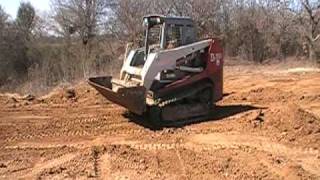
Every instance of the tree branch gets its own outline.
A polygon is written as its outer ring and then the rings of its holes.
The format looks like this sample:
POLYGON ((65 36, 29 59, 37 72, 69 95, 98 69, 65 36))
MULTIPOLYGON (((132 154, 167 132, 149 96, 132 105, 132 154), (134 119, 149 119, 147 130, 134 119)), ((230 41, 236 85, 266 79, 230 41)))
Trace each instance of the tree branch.
POLYGON ((301 0, 301 2, 307 12, 309 16, 313 23, 314 22, 315 22, 314 18, 315 18, 312 11, 312 7, 310 5, 309 0, 304 0, 306 1, 301 0))
POLYGON ((320 34, 318 34, 313 40, 313 42, 315 42, 320 39, 320 34))

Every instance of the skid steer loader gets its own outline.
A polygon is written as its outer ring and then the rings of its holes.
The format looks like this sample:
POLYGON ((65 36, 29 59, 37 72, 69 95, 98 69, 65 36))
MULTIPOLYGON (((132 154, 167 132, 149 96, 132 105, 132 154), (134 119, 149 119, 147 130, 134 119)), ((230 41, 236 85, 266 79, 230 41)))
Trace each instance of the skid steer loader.
POLYGON ((109 76, 89 78, 88 82, 107 99, 126 108, 130 111, 138 115, 149 114, 151 118, 149 118, 155 125, 159 125, 163 123, 189 119, 208 115, 212 110, 214 103, 222 99, 223 93, 223 50, 217 39, 212 39, 198 40, 196 29, 193 22, 190 18, 180 17, 169 17, 158 15, 150 15, 143 18, 143 25, 145 29, 145 34, 144 47, 132 50, 126 55, 119 79, 115 79, 109 76))

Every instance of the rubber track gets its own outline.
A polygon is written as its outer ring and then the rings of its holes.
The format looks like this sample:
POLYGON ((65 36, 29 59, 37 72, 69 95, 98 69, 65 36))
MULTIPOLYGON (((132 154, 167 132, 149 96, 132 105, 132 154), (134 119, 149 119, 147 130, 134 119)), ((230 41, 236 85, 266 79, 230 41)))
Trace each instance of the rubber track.
MULTIPOLYGON (((190 97, 198 93, 206 88, 211 87, 212 85, 208 83, 204 84, 201 84, 199 83, 194 86, 196 87, 189 87, 190 89, 177 93, 176 93, 173 95, 168 96, 163 99, 161 99, 155 100, 159 102, 157 105, 161 108, 163 108, 170 105, 183 100, 186 98, 190 97)), ((203 116, 199 118, 192 118, 184 120, 179 120, 174 122, 166 121, 162 121, 162 125, 165 126, 175 127, 189 123, 194 123, 206 121, 205 120, 209 117, 203 116)))

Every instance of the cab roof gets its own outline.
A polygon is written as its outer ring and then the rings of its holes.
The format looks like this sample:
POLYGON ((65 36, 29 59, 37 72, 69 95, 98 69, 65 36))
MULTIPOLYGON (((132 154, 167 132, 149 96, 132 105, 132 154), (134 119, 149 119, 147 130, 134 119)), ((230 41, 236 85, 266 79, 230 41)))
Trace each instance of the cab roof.
POLYGON ((143 17, 145 18, 152 18, 159 17, 163 19, 165 23, 170 24, 187 25, 192 25, 194 24, 192 19, 189 17, 173 16, 167 16, 156 14, 153 14, 149 15, 143 17))

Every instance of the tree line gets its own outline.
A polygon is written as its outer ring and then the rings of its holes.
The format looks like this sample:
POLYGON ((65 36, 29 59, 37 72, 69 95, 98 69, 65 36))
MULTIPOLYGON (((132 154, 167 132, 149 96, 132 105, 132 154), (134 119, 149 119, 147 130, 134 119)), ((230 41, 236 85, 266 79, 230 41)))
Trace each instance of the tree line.
POLYGON ((13 87, 19 87, 27 81, 33 88, 35 83, 39 89, 56 85, 62 82, 70 82, 92 75, 112 73, 117 73, 122 61, 119 57, 123 54, 126 43, 131 42, 135 45, 139 44, 143 38, 142 17, 148 14, 160 14, 170 16, 187 16, 193 19, 198 30, 198 34, 200 38, 213 36, 222 39, 227 57, 238 57, 245 60, 261 63, 268 59, 275 59, 284 60, 290 57, 300 57, 308 61, 319 62, 320 56, 320 0, 314 0, 183 0, 67 0, 51 0, 51 11, 46 13, 38 13, 29 2, 21 2, 16 18, 12 20, 0 5, 0 88, 7 89, 13 87))

